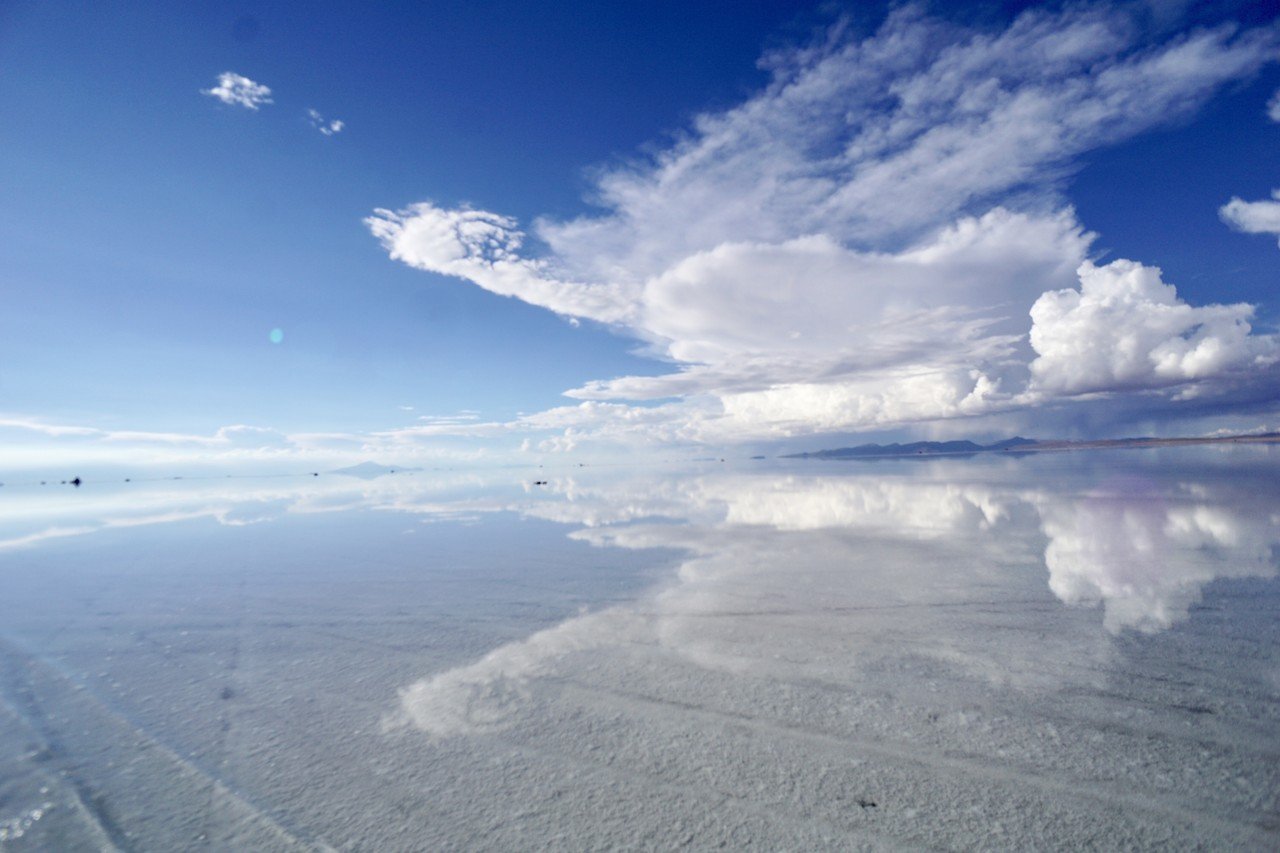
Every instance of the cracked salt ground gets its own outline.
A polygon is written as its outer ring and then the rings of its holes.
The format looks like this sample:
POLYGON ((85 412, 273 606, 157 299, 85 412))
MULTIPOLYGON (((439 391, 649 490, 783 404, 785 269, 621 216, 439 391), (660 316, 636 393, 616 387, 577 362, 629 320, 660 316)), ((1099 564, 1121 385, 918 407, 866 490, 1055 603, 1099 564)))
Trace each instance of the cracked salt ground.
POLYGON ((1276 590, 1280 465, 1266 447, 840 466, 788 463, 772 468, 548 473, 548 486, 533 490, 502 474, 462 481, 160 486, 149 492, 83 494, 86 503, 0 515, 0 567, 7 584, 0 658, 0 815, 46 811, 3 849, 566 849, 748 846, 813 849, 946 848, 1275 848, 1280 840, 1280 591, 1276 590), (436 521, 402 537, 406 517, 436 521))

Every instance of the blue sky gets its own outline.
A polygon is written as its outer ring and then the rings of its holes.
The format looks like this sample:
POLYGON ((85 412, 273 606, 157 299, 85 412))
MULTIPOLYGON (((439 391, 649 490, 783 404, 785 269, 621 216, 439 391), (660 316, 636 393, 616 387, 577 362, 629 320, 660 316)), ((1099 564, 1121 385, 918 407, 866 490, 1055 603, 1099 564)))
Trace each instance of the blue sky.
POLYGON ((7 165, 0 200, 0 422, 8 466, 84 459, 539 458, 549 454, 708 448, 801 449, 882 437, 1180 434, 1279 426, 1276 158, 1280 127, 1267 108, 1280 83, 1280 36, 1269 4, 902 5, 654 2, 629 4, 429 3, 372 10, 336 4, 132 4, 117 8, 11 2, 0 11, 0 156, 7 165), (271 91, 252 106, 212 95, 227 72, 271 91))

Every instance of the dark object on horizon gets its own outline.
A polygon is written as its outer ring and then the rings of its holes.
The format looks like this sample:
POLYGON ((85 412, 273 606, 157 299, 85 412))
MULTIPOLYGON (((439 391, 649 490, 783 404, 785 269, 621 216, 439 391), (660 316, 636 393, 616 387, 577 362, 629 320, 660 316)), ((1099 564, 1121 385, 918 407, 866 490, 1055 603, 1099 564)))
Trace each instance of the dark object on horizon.
POLYGON ((755 460, 762 460, 766 459, 766 456, 762 455, 754 455, 750 457, 750 459, 755 460))
POLYGON ((74 486, 78 488, 81 484, 81 480, 78 476, 68 482, 74 486))
POLYGON ((533 484, 536 486, 545 485, 549 484, 547 480, 535 480, 533 484))
POLYGON ((312 472, 312 476, 314 477, 318 477, 319 476, 318 472, 312 472))
POLYGON ((864 809, 869 808, 876 808, 876 802, 862 798, 858 798, 857 803, 860 807, 864 809))
POLYGON ((125 478, 124 482, 131 482, 131 478, 125 478))

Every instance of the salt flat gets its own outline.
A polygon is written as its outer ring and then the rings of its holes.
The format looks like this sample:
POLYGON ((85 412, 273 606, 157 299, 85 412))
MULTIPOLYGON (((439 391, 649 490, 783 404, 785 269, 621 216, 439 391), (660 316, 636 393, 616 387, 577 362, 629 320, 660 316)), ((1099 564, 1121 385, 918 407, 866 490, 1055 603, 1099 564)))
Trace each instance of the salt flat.
POLYGON ((913 460, 852 464, 794 460, 615 470, 395 474, 362 482, 337 476, 84 485, 79 491, 7 486, 0 498, 0 569, 5 591, 0 649, 0 849, 546 849, 759 847, 769 849, 1276 848, 1280 837, 1280 585, 1280 456, 1271 446, 1090 452, 1024 459, 913 460))

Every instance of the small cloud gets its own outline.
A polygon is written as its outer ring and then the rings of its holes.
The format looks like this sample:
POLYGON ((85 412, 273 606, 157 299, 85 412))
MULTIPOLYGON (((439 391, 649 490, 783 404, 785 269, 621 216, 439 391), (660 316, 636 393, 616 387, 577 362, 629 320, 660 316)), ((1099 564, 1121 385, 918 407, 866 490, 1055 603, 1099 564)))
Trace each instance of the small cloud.
POLYGON ((218 75, 218 85, 208 90, 201 90, 201 94, 214 97, 226 104, 242 106, 256 111, 260 105, 272 103, 270 87, 229 71, 218 75))
POLYGON ((462 410, 455 414, 449 415, 426 415, 418 416, 418 420, 431 425, 460 425, 476 421, 479 417, 479 413, 472 410, 462 410))
POLYGON ((1220 217, 1229 225, 1242 232, 1254 234, 1269 234, 1280 237, 1280 190, 1273 190, 1272 200, 1247 202, 1237 197, 1233 198, 1219 210, 1220 217))
POLYGON ((403 411, 414 411, 415 407, 410 405, 401 405, 397 407, 403 411))
POLYGON ((315 109, 308 109, 307 113, 312 125, 320 131, 324 136, 332 136, 342 131, 345 126, 344 122, 340 120, 336 120, 326 121, 322 115, 315 109))
POLYGON ((1280 123, 1280 89, 1270 99, 1267 106, 1267 114, 1271 121, 1280 123))

